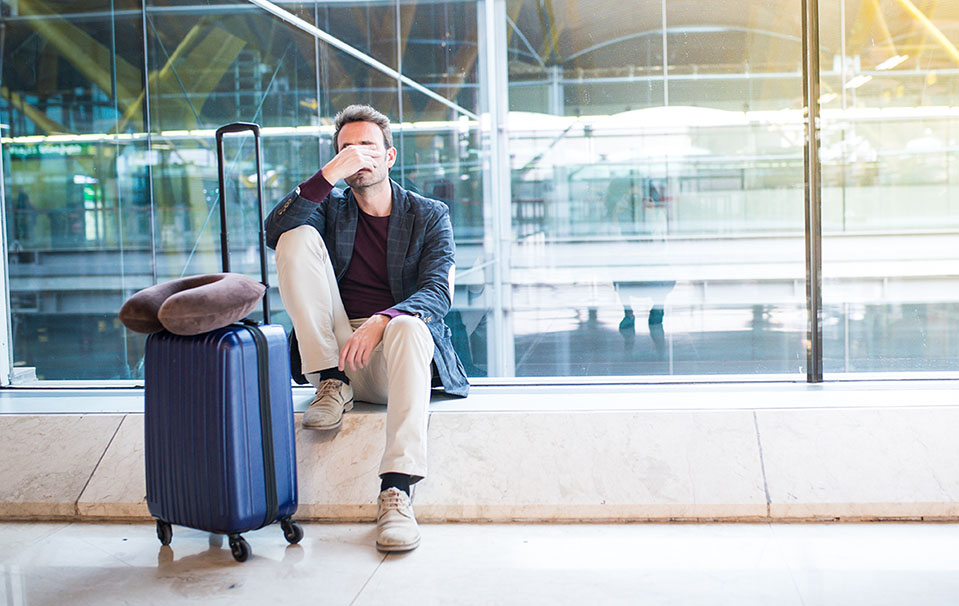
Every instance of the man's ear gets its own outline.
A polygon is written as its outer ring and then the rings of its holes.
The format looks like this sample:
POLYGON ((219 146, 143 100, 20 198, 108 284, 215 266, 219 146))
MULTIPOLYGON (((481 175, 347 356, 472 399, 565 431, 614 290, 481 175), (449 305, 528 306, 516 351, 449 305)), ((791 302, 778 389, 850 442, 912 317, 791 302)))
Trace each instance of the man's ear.
POLYGON ((388 168, 392 168, 395 162, 396 158, 397 151, 395 147, 391 147, 386 151, 387 163, 388 168))

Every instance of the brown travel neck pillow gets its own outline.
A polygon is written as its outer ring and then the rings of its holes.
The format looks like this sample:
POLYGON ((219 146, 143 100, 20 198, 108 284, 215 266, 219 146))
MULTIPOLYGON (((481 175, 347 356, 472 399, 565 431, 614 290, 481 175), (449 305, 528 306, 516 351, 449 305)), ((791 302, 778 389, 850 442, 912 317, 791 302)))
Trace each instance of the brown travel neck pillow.
POLYGON ((118 319, 131 331, 149 334, 165 329, 172 333, 180 335, 194 335, 220 328, 244 318, 257 307, 264 294, 265 286, 243 274, 221 273, 187 277, 155 285, 135 293, 121 306, 118 319))

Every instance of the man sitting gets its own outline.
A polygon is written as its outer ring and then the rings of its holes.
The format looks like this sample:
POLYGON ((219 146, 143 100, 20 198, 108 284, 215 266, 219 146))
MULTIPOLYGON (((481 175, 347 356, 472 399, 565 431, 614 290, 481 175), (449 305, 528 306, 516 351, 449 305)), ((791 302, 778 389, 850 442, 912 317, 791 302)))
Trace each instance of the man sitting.
POLYGON ((303 374, 318 391, 303 419, 305 429, 334 430, 341 426, 343 413, 351 409, 355 399, 387 405, 386 447, 379 470, 381 481, 377 520, 377 548, 383 551, 406 551, 416 548, 421 540, 410 500, 411 486, 427 475, 427 413, 434 369, 447 394, 466 396, 469 387, 463 367, 453 349, 444 319, 450 308, 452 297, 450 280, 454 262, 454 242, 447 206, 405 190, 387 176, 396 159, 389 119, 370 106, 351 105, 336 115, 333 142, 336 155, 318 172, 281 200, 266 220, 267 244, 275 250, 280 295, 297 333, 303 374), (350 187, 343 191, 332 188, 342 178, 350 187))

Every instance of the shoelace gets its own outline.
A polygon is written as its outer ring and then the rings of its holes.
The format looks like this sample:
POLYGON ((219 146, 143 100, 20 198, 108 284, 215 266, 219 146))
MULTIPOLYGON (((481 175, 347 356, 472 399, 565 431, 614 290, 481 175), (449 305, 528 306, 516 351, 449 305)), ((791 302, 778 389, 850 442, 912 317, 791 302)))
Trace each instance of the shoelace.
POLYGON ((400 491, 396 492, 388 491, 382 503, 382 513, 391 510, 401 510, 405 505, 403 496, 406 496, 400 491))
POLYGON ((323 397, 329 395, 336 395, 336 393, 339 389, 341 382, 333 380, 323 381, 318 391, 316 399, 318 400, 323 397))

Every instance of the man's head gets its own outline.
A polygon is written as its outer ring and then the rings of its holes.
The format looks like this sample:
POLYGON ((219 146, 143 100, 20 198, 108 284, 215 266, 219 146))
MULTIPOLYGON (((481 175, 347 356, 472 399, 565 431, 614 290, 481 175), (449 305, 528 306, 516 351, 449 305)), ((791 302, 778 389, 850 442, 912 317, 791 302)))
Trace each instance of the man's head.
POLYGON ((354 122, 369 122, 375 124, 382 133, 385 150, 393 147, 392 133, 389 118, 372 107, 367 105, 354 104, 345 108, 338 113, 334 120, 335 130, 333 138, 334 149, 337 153, 341 151, 339 143, 339 134, 345 125, 354 122))
POLYGON ((396 151, 392 145, 392 137, 389 118, 367 105, 351 105, 338 113, 335 119, 334 148, 338 154, 350 146, 363 146, 370 149, 374 155, 375 167, 371 169, 364 169, 343 179, 355 191, 375 187, 387 179, 396 157, 396 151))

